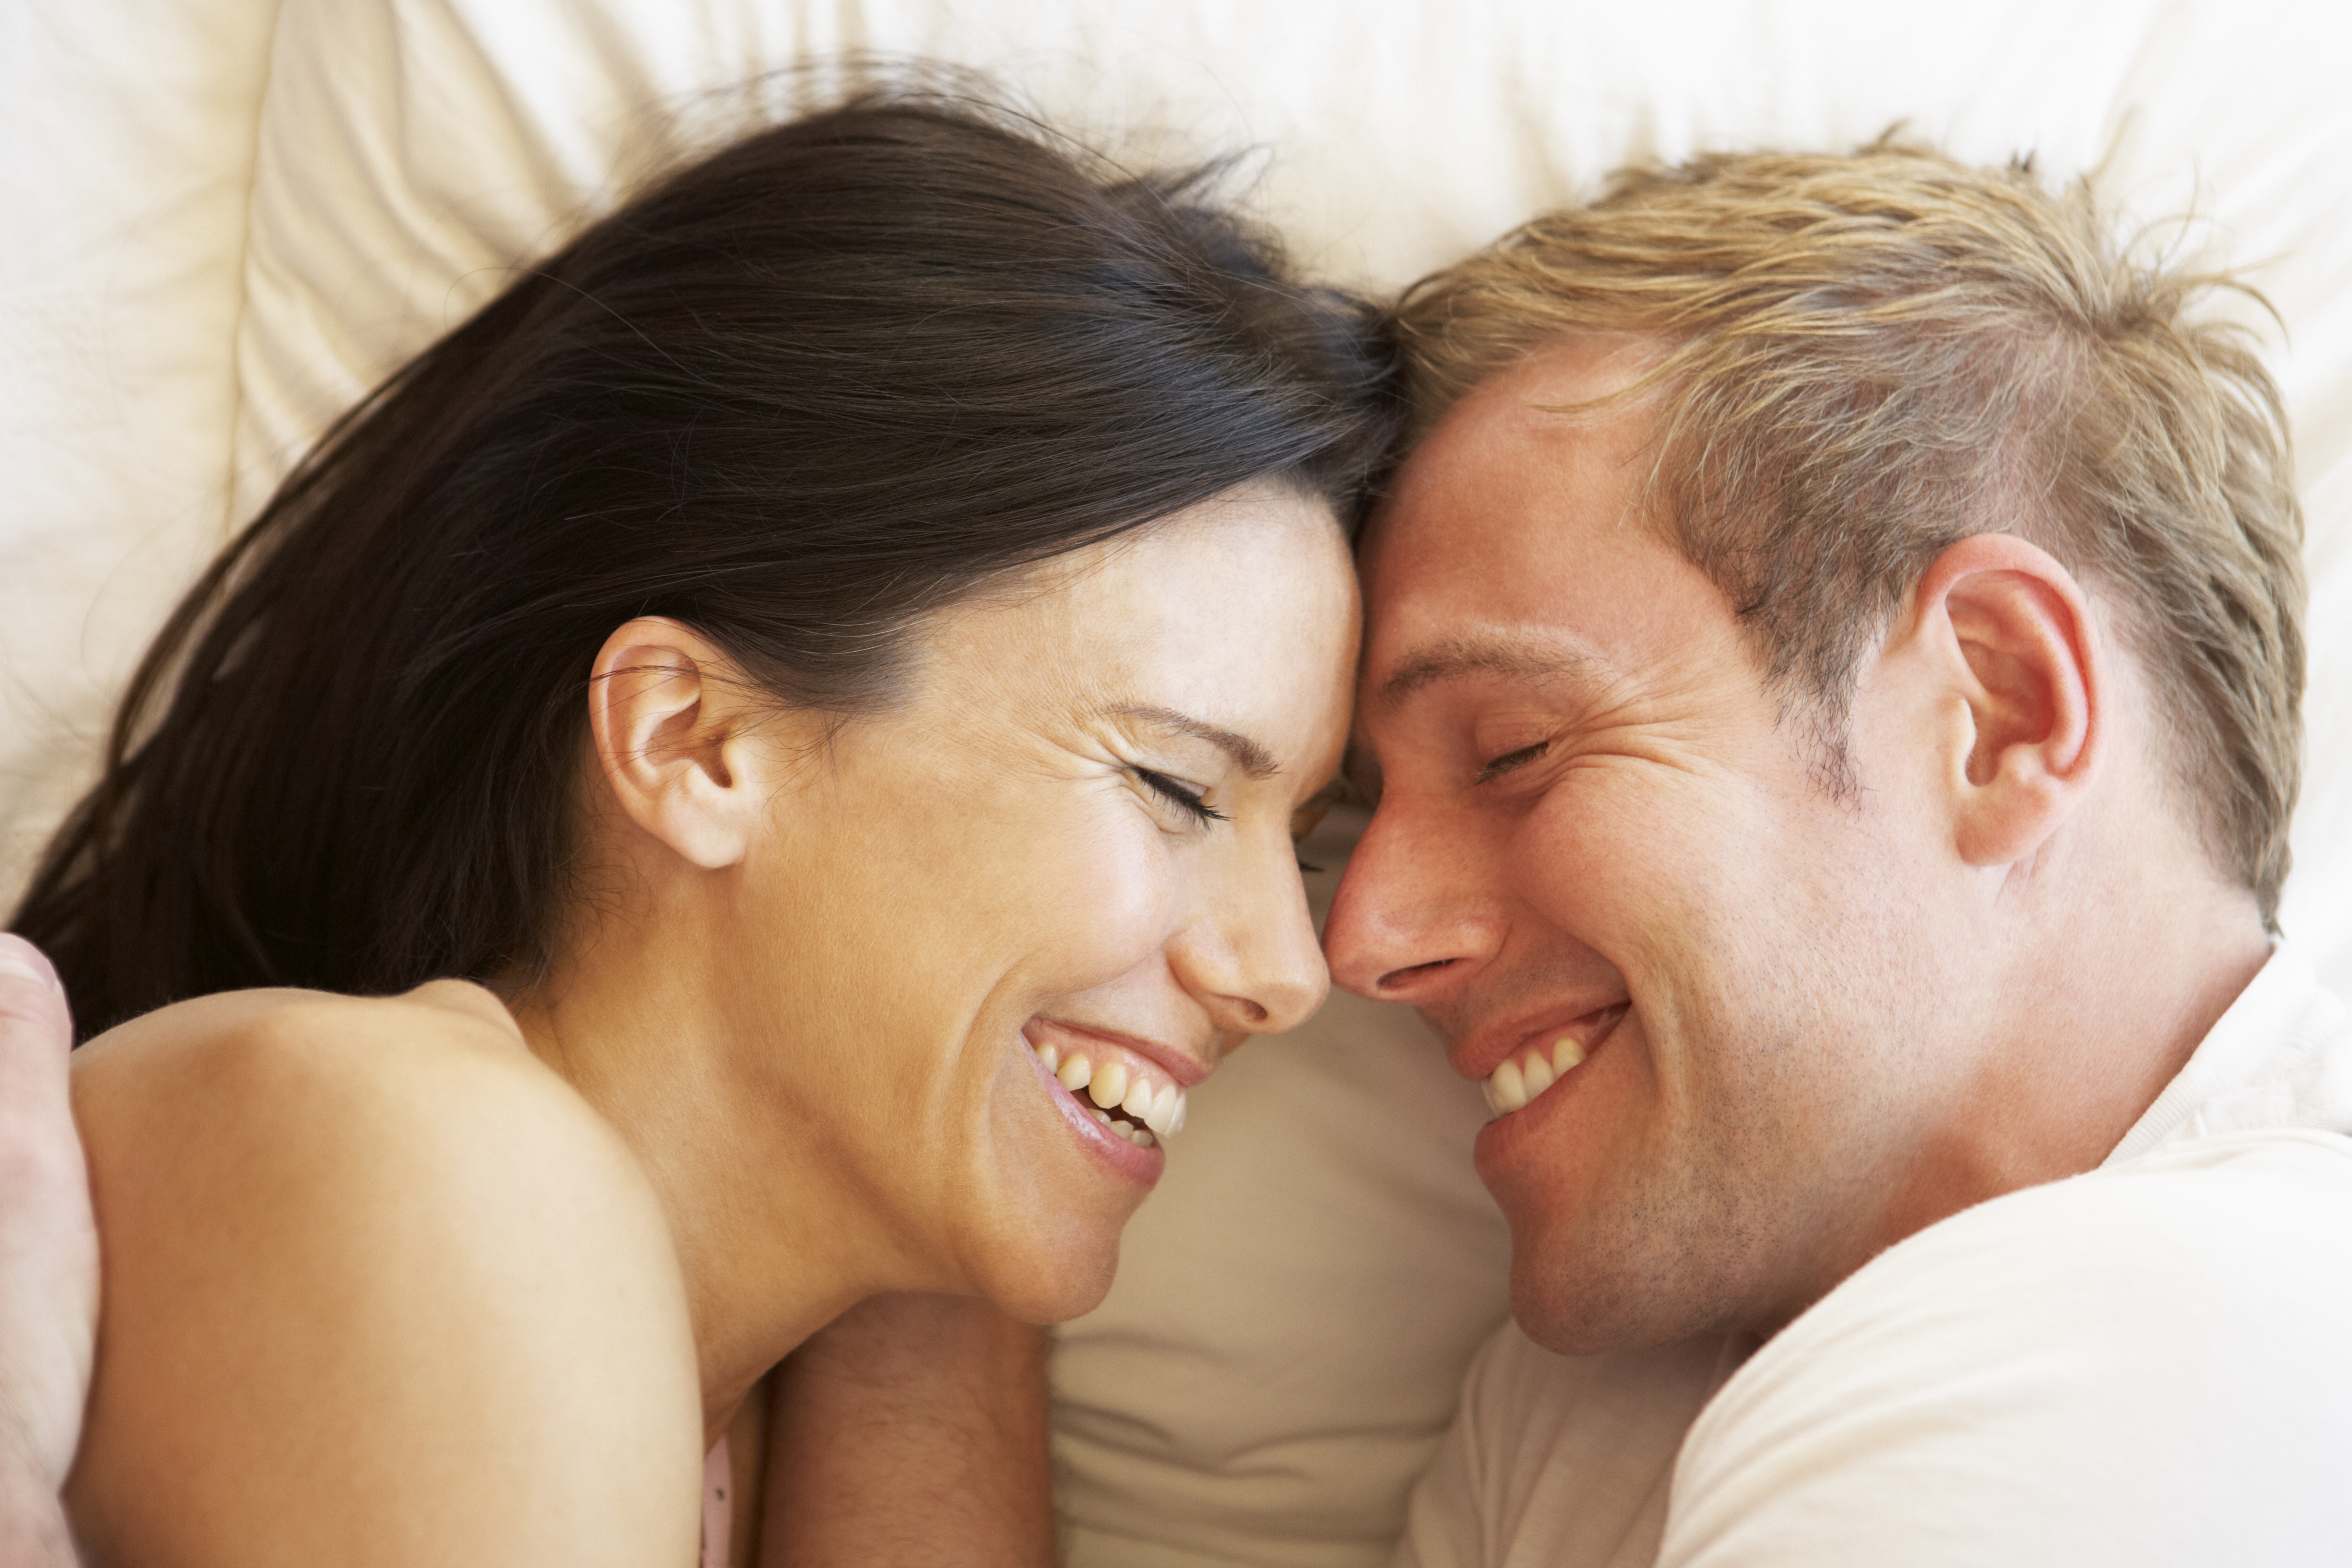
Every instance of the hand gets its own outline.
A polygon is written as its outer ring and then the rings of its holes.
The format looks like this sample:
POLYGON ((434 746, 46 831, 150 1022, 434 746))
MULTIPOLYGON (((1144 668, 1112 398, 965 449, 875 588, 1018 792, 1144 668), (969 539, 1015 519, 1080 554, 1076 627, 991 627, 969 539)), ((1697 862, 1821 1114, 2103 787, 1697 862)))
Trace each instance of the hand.
POLYGON ((773 1374, 761 1559, 762 1568, 842 1568, 868 1563, 968 1568, 1048 1568, 1055 1562, 1048 1444, 1045 1331, 1008 1318, 986 1302, 961 1297, 901 1292, 870 1298, 848 1310, 796 1351, 773 1374))
POLYGON ((72 1036, 67 1000, 54 972, 37 950, 16 936, 0 932, 0 1559, 12 1563, 70 1563, 74 1559, 56 1495, 73 1462, 92 1369, 99 1298, 99 1252, 87 1173, 69 1101, 68 1062, 72 1036))

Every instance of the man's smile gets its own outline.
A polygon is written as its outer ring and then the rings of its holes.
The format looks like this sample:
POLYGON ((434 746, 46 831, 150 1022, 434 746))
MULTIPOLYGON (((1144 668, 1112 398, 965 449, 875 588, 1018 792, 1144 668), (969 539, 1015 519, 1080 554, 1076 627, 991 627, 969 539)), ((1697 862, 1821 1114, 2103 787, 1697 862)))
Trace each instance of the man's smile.
POLYGON ((1622 1002, 1576 1016, 1565 1025, 1525 1031, 1525 1044, 1513 1051, 1479 1079, 1490 1110, 1499 1118, 1519 1110, 1580 1067, 1608 1039, 1631 1005, 1622 1002))

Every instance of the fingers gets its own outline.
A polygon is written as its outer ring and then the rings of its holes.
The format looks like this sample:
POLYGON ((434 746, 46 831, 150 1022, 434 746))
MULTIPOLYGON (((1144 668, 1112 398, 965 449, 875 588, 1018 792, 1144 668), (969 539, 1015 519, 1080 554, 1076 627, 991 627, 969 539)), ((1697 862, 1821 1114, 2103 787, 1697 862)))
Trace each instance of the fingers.
POLYGON ((0 1018, 23 1019, 34 1032, 20 1038, 35 1040, 55 1037, 62 1026, 62 1037, 53 1039, 59 1053, 71 1047, 70 1025, 64 988, 45 955, 30 942, 13 933, 0 932, 0 1018))
POLYGON ((98 1253, 86 1169, 69 1100, 70 1019, 64 991, 53 969, 37 949, 15 935, 0 933, 0 1425, 46 1470, 54 1488, 71 1463, 90 1371, 98 1300, 98 1253))
MULTIPOLYGON (((62 985, 45 956, 34 945, 11 933, 0 933, 0 1194, 25 1192, 38 1199, 62 1181, 79 1188, 83 1179, 80 1152, 70 1114, 68 1061, 72 1042, 70 1017, 62 985)), ((11 1236, 10 1215, 0 1214, 0 1241, 11 1236)))
MULTIPOLYGON (((80 1153, 70 1117, 68 1062, 72 1041, 69 1014, 62 985, 44 955, 29 942, 11 933, 0 933, 0 1193, 16 1193, 28 1182, 37 1194, 67 1177, 79 1185, 82 1178, 80 1153)), ((6 1215, 0 1215, 0 1238, 8 1235, 6 1215)))

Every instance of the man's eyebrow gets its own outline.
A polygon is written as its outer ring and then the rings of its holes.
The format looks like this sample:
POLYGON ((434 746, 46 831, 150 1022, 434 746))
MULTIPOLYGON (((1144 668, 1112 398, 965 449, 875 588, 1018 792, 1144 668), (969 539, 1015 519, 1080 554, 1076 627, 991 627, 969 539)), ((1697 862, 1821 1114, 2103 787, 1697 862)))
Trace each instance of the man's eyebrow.
POLYGON ((1454 637, 1414 651, 1400 660, 1379 689, 1381 703, 1392 706, 1427 686, 1477 676, 1535 681, 1565 678, 1595 680, 1608 673, 1604 662, 1594 654, 1572 646, 1516 638, 1454 637))
POLYGON ((1106 710, 1108 716, 1157 725, 1209 742, 1227 752, 1250 778, 1270 778, 1281 771, 1268 749, 1250 737, 1168 708, 1150 705, 1120 705, 1106 710))

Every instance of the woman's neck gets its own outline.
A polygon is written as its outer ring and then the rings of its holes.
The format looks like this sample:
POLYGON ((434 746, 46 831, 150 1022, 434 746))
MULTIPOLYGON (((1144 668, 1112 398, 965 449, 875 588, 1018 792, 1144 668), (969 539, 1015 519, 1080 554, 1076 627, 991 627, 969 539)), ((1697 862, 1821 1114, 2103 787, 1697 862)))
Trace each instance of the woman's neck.
POLYGON ((830 1173, 823 1130, 789 1088, 790 1044, 782 1030, 729 1015, 727 987, 709 958, 724 946, 695 940, 695 923, 641 917, 607 917, 585 941, 570 943, 547 977, 508 1002, 533 1053, 602 1114, 634 1152, 665 1209, 688 1296, 709 1434, 721 1432, 755 1381, 815 1331, 866 1295, 909 1285, 883 1226, 830 1173))

